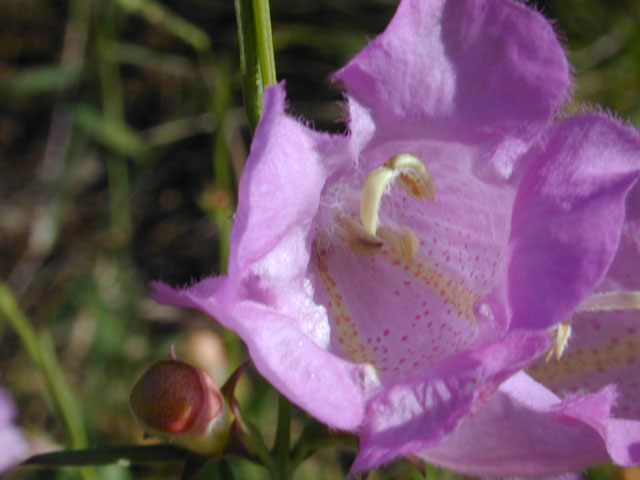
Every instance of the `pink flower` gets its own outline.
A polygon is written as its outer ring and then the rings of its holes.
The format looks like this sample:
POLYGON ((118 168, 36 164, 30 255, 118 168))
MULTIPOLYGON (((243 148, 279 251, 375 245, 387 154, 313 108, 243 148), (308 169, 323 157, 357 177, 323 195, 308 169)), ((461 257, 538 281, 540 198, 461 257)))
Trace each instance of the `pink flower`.
POLYGON ((566 350, 559 360, 539 360, 527 370, 506 381, 483 409, 440 445, 420 453, 427 460, 461 470, 488 475, 518 474, 543 475, 587 466, 609 458, 619 465, 629 466, 640 463, 640 293, 640 184, 636 184, 627 200, 627 211, 620 244, 613 262, 598 289, 602 293, 591 296, 571 318, 572 334, 566 350), (624 302, 616 305, 613 300, 624 302))
POLYGON ((4 390, 0 389, 0 473, 4 472, 19 462, 28 454, 29 448, 21 433, 12 423, 15 417, 16 413, 15 407, 8 394, 4 390))
MULTIPOLYGON (((557 343, 561 351, 565 322, 601 282, 618 249, 626 196, 640 174, 640 138, 637 132, 602 114, 580 115, 552 124, 570 84, 567 60, 548 21, 521 3, 507 0, 403 0, 389 27, 334 77, 346 86, 350 134, 332 135, 316 132, 286 114, 283 84, 266 89, 264 110, 241 181, 227 276, 207 279, 182 291, 155 283, 156 299, 205 311, 242 336, 259 371, 296 404, 332 427, 359 433, 360 449, 353 470, 367 470, 406 454, 418 454, 431 461, 468 473, 519 475, 565 472, 610 456, 623 465, 640 462, 640 432, 636 427, 615 429, 608 415, 615 387, 564 401, 521 371, 557 343)), ((603 308, 601 298, 592 296, 595 310, 603 308)))

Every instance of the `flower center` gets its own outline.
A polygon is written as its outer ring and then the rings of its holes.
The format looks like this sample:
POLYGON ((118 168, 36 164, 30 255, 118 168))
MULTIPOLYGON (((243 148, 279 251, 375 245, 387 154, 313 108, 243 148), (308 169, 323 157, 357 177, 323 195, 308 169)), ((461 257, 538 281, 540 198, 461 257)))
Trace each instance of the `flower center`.
POLYGON ((360 205, 360 223, 350 217, 343 215, 338 215, 336 219, 338 228, 336 232, 339 237, 346 241, 350 248, 358 254, 375 254, 381 252, 386 244, 398 255, 406 259, 412 259, 419 247, 419 240, 413 231, 404 225, 397 229, 386 226, 379 226, 379 214, 381 202, 384 195, 389 192, 391 186, 395 181, 402 188, 414 199, 418 201, 425 198, 431 202, 435 200, 435 183, 431 174, 424 162, 417 156, 410 153, 402 153, 392 157, 382 166, 371 171, 364 182, 360 205))
POLYGON ((360 200, 360 222, 344 214, 336 215, 336 235, 348 244, 350 249, 359 254, 368 255, 382 254, 383 258, 412 275, 438 294, 445 302, 453 307, 458 316, 475 323, 474 305, 479 296, 475 291, 419 259, 414 258, 420 247, 420 241, 415 232, 405 225, 394 227, 380 224, 379 214, 383 196, 389 192, 395 182, 416 201, 427 199, 430 203, 435 201, 435 184, 433 176, 421 158, 411 153, 400 153, 388 159, 384 165, 371 171, 365 179, 360 200))
MULTIPOLYGON (((474 309, 482 294, 468 284, 464 269, 449 268, 448 251, 441 258, 437 252, 438 241, 453 243, 450 238, 438 239, 437 220, 432 232, 421 220, 428 212, 419 211, 425 206, 414 203, 423 199, 433 202, 435 198, 435 178, 421 159, 414 154, 402 153, 390 158, 381 166, 367 174, 360 189, 354 191, 353 184, 337 185, 326 199, 328 228, 322 228, 314 243, 316 273, 324 288, 318 291, 319 301, 327 305, 332 327, 332 342, 352 361, 371 365, 382 375, 409 375, 421 366, 431 365, 473 343, 478 333, 476 316, 489 317, 488 312, 474 309)), ((442 213, 433 209, 435 215, 442 213)))

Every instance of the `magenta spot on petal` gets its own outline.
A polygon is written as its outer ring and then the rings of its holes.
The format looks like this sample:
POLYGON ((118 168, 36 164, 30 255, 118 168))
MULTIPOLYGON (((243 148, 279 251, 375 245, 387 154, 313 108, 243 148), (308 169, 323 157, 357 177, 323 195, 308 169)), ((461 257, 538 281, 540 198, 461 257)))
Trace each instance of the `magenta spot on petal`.
POLYGON ((402 335, 401 341, 405 342, 408 341, 408 337, 409 336, 405 335, 403 337, 402 335))
POLYGON ((385 336, 388 336, 390 332, 389 329, 385 329, 383 332, 384 337, 385 336))

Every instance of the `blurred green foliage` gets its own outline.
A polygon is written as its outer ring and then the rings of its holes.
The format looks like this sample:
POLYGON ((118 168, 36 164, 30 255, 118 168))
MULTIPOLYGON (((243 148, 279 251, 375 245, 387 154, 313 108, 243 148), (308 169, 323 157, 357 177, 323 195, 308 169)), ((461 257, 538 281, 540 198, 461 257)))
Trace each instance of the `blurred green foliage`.
MULTIPOLYGON (((224 269, 237 182, 251 139, 243 110, 234 5, 228 0, 0 0, 0 273, 36 332, 49 332, 67 382, 81 407, 79 413, 92 446, 142 443, 142 433, 128 412, 128 392, 145 365, 167 356, 171 345, 175 345, 179 356, 210 369, 220 382, 247 357, 240 340, 199 313, 157 305, 147 297, 146 282, 154 278, 178 285, 224 269)), ((341 66, 388 23, 397 2, 390 0, 310 0, 303 2, 276 0, 270 4, 278 79, 286 79, 292 112, 310 120, 319 128, 335 131, 344 130, 340 91, 328 82, 328 75, 341 66)), ((540 0, 536 5, 555 22, 575 69, 575 91, 569 112, 597 104, 640 126, 640 3, 636 0, 540 0)), ((20 408, 19 422, 39 450, 63 447, 72 443, 52 406, 44 378, 12 329, 0 322, 0 368, 3 385, 11 390, 20 408)), ((254 372, 240 385, 240 401, 271 442, 275 433, 276 395, 254 372)), ((343 479, 355 452, 347 450, 321 452, 302 465, 296 479, 343 479)), ((100 480, 125 480, 133 478, 177 478, 179 467, 112 467, 96 469, 100 480)), ((201 478, 225 478, 232 470, 237 478, 265 478, 265 472, 249 463, 235 460, 211 465, 201 478)), ((370 479, 421 478, 418 470, 406 461, 372 473, 370 479)), ((8 476, 15 479, 77 478, 78 471, 22 469, 8 476)), ((622 471, 602 466, 589 472, 587 479, 622 478, 622 471)), ((304 416, 294 410, 294 438, 301 429, 304 416)), ((456 478, 453 474, 430 468, 429 478, 456 478)))

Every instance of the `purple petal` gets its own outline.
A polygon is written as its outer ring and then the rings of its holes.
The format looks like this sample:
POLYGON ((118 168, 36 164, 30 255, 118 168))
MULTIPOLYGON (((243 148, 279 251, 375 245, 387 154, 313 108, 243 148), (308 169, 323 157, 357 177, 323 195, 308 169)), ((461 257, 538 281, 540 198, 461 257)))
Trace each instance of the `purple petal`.
POLYGON ((469 474, 497 476, 535 476, 554 475, 577 470, 607 459, 607 451, 602 438, 596 430, 583 419, 590 419, 594 424, 605 421, 614 398, 613 391, 608 389, 584 398, 562 401, 549 391, 523 373, 519 373, 504 383, 486 406, 475 415, 470 417, 448 438, 443 443, 418 453, 425 460, 469 474))
POLYGON ((638 401, 640 394, 640 311, 617 311, 613 312, 582 313, 572 317, 572 334, 566 351, 559 361, 537 361, 528 371, 533 377, 558 394, 571 393, 595 392, 611 384, 616 385, 617 397, 612 413, 617 417, 640 420, 640 405, 638 401))
POLYGON ((234 284, 239 295, 261 300, 266 303, 277 302, 281 291, 296 282, 300 288, 309 260, 310 245, 314 231, 314 223, 322 189, 328 176, 334 167, 335 151, 346 145, 346 138, 317 133, 285 114, 285 95, 283 83, 266 88, 264 96, 264 112, 256 131, 240 183, 238 206, 231 235, 231 248, 229 262, 229 281, 234 284))
POLYGON ((9 395, 6 391, 0 388, 0 427, 8 424, 14 420, 17 413, 16 408, 9 395))
POLYGON ((640 174, 640 137, 636 131, 602 115, 580 115, 566 120, 550 129, 546 143, 524 178, 516 199, 511 223, 510 262, 508 276, 508 292, 512 313, 512 328, 544 328, 567 319, 570 314, 600 282, 616 251, 624 215, 625 196, 640 174))
POLYGON ((357 378, 358 367, 329 353, 329 327, 326 310, 313 302, 313 286, 306 278, 320 195, 328 175, 341 166, 341 157, 332 152, 347 145, 345 137, 335 138, 314 132, 284 113, 285 102, 283 86, 277 85, 266 89, 263 117, 257 129, 240 185, 238 207, 232 232, 228 276, 206 280, 186 290, 176 291, 162 284, 154 284, 157 300, 201 309, 240 335, 247 344, 258 370, 275 386, 295 403, 332 427, 351 430, 360 424, 363 408, 361 393, 357 378))
POLYGON ((487 136, 522 135, 529 136, 550 120, 565 96, 569 85, 569 69, 564 52, 548 22, 533 10, 513 1, 454 0, 442 1, 404 0, 400 5, 390 25, 345 67, 336 74, 336 78, 344 82, 352 99, 369 110, 381 136, 391 138, 438 136, 468 139, 487 136))
POLYGON ((360 450, 352 468, 353 471, 369 470, 403 455, 409 454, 437 444, 450 434, 463 418, 479 409, 483 411, 483 406, 501 382, 525 365, 549 346, 545 335, 515 334, 494 343, 473 350, 469 350, 440 363, 435 369, 409 380, 391 384, 369 402, 361 435, 360 450))
POLYGON ((29 447, 21 433, 15 426, 10 423, 16 415, 15 407, 9 396, 4 390, 0 389, 0 474, 13 466, 23 459, 29 453, 29 447))
POLYGON ((626 204, 625 221, 623 227, 619 246, 613 262, 607 273, 605 278, 598 290, 603 291, 628 290, 640 290, 640 249, 640 181, 634 187, 628 196, 626 204))
MULTIPOLYGON (((611 454, 616 462, 623 465, 631 465, 640 461, 640 407, 638 400, 640 393, 640 310, 620 310, 607 312, 583 312, 572 316, 572 334, 566 351, 559 361, 537 362, 529 368, 529 372, 534 378, 559 395, 567 393, 576 395, 588 392, 596 392, 613 384, 616 388, 616 400, 611 409, 611 414, 616 419, 611 419, 601 428, 611 454)), ((627 201, 627 215, 619 247, 613 263, 598 290, 603 291, 640 290, 640 220, 638 216, 640 187, 637 183, 627 201)))
POLYGON ((224 287, 224 281, 209 282, 205 284, 208 288, 202 288, 202 283, 185 290, 174 290, 163 284, 156 283, 152 285, 155 289, 154 297, 157 301, 200 309, 237 333, 246 343, 252 360, 261 374, 292 401, 320 420, 335 428, 353 431, 361 422, 363 411, 362 391, 358 384, 358 368, 351 363, 343 360, 326 351, 313 341, 313 332, 304 332, 300 321, 309 320, 310 315, 292 318, 251 301, 237 302, 233 306, 220 304, 218 300, 224 287))

